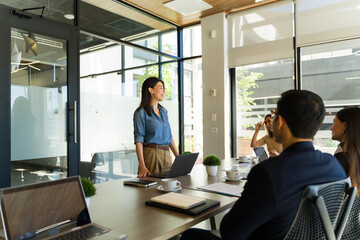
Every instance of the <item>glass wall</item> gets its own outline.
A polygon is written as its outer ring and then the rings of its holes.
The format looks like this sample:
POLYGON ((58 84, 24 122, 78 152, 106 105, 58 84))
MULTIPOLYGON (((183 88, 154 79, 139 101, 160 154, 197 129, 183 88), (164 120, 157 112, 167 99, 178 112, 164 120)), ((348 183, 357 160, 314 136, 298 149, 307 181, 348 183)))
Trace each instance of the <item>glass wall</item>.
MULTIPOLYGON (((255 127, 257 122, 263 122, 266 115, 271 113, 269 112, 276 108, 276 103, 282 92, 290 89, 294 89, 293 73, 294 69, 293 68, 294 64, 292 59, 284 60, 248 65, 236 68, 236 92, 237 144, 237 156, 253 154, 250 145, 251 139, 254 133, 255 127)), ((262 137, 266 134, 264 127, 258 135, 258 139, 262 137)))
POLYGON ((360 106, 360 98, 359 94, 360 88, 360 39, 349 40, 311 46, 301 48, 302 83, 303 89, 312 91, 320 95, 324 101, 326 108, 326 116, 323 124, 314 139, 315 146, 325 152, 334 153, 338 143, 339 142, 331 140, 331 133, 330 128, 333 122, 333 119, 336 112, 347 106, 360 106))
MULTIPOLYGON (((161 104, 167 109, 172 132, 175 142, 179 143, 178 71, 176 62, 160 64, 158 56, 149 52, 127 46, 123 46, 108 42, 100 44, 103 48, 88 47, 81 50, 80 58, 81 74, 80 84, 81 120, 81 153, 80 174, 96 182, 101 182, 116 179, 136 176, 138 167, 133 134, 133 114, 140 102, 142 84, 147 77, 154 76, 159 77, 159 66, 161 66, 162 78, 165 83, 166 94, 165 99, 161 104)), ((143 44, 159 45, 158 40, 150 41, 144 40, 143 44)), ((94 43, 98 44, 98 39, 93 38, 94 43)), ((86 39, 86 35, 81 38, 86 39)))

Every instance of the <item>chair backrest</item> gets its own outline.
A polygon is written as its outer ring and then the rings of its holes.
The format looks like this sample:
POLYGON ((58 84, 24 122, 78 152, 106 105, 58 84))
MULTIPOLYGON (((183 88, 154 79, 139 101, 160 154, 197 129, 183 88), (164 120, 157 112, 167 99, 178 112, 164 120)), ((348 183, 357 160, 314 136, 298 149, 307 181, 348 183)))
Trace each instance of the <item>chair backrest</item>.
POLYGON ((356 191, 350 187, 351 183, 349 178, 339 181, 317 185, 311 185, 305 188, 301 198, 297 213, 289 230, 284 239, 286 240, 303 239, 326 239, 331 240, 340 239, 342 233, 345 227, 344 223, 347 219, 355 197, 356 191))
POLYGON ((360 196, 357 196, 351 209, 351 211, 347 222, 342 236, 341 237, 342 240, 356 240, 360 239, 360 196))

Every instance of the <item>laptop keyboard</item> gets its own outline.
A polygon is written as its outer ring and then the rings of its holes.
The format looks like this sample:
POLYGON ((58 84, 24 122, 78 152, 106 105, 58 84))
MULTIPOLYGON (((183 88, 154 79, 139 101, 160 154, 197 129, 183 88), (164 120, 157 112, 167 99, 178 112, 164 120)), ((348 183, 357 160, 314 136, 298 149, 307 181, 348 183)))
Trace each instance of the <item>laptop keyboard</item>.
POLYGON ((99 236, 109 232, 109 230, 101 228, 101 227, 94 225, 89 225, 89 226, 82 228, 80 228, 74 231, 67 233, 64 234, 60 236, 52 238, 50 239, 57 240, 64 240, 71 239, 75 240, 79 239, 80 240, 99 236))

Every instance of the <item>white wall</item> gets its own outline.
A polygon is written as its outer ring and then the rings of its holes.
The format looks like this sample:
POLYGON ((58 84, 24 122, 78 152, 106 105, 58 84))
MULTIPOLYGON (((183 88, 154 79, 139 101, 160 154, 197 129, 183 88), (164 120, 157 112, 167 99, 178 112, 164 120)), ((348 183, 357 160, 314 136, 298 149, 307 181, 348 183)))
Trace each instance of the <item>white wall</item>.
POLYGON ((225 13, 220 13, 218 14, 202 18, 201 24, 202 30, 202 49, 203 71, 203 128, 204 150, 204 157, 210 154, 214 154, 222 159, 230 156, 230 136, 229 131, 230 121, 230 113, 229 109, 230 105, 229 78, 227 67, 227 25, 225 13), (210 96, 210 89, 216 89, 216 96, 210 96), (210 34, 211 30, 214 30, 216 34, 215 38, 211 38, 210 34), (211 121, 211 114, 216 113, 216 121, 211 121), (211 131, 212 128, 217 128, 217 134, 211 131))

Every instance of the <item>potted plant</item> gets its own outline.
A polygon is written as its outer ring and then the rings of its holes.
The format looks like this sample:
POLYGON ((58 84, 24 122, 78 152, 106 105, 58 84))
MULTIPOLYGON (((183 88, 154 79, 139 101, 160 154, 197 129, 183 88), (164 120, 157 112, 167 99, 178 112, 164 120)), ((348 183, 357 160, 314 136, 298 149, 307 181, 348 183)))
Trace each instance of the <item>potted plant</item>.
POLYGON ((193 152, 187 151, 185 151, 181 154, 191 154, 193 152))
POLYGON ((203 161, 203 166, 204 164, 206 166, 206 170, 209 176, 216 176, 218 170, 218 166, 222 165, 221 164, 221 160, 215 155, 211 154, 206 157, 205 158, 203 161))
POLYGON ((87 179, 88 178, 81 177, 81 181, 83 189, 85 194, 87 206, 89 207, 90 203, 90 197, 94 196, 96 193, 96 189, 93 182, 87 179))

